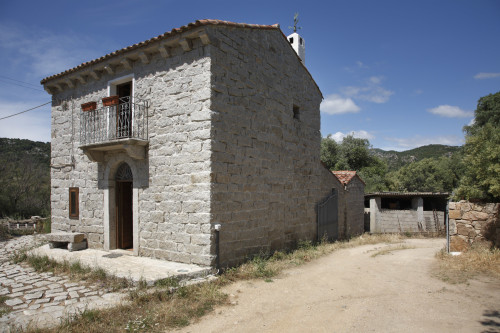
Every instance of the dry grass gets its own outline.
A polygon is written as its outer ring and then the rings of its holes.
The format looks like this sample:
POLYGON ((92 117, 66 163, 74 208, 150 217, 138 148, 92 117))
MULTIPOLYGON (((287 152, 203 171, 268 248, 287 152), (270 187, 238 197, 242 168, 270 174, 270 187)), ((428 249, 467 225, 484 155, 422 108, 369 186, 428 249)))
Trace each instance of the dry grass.
POLYGON ((410 246, 403 244, 398 244, 400 245, 387 247, 378 251, 371 255, 371 257, 375 257, 379 255, 384 255, 389 254, 395 251, 403 250, 408 249, 412 249, 416 248, 414 246, 410 246))
POLYGON ((487 244, 476 243, 468 251, 456 256, 450 255, 444 249, 437 253, 436 256, 439 260, 439 265, 435 273, 437 277, 446 282, 453 283, 463 283, 476 276, 481 275, 500 279, 500 249, 491 249, 487 244))
POLYGON ((70 279, 77 281, 84 281, 88 283, 97 284, 102 288, 112 291, 116 291, 132 286, 131 282, 124 278, 119 278, 111 275, 101 268, 91 268, 84 266, 79 261, 71 262, 65 261, 61 263, 49 258, 48 256, 41 256, 28 254, 26 250, 14 253, 13 260, 16 263, 25 263, 31 266, 38 272, 51 272, 57 275, 64 275, 69 276, 70 279))
POLYGON ((226 271, 223 277, 230 280, 263 278, 268 280, 285 269, 303 264, 327 254, 342 249, 357 247, 357 246, 383 243, 390 244, 402 242, 407 237, 397 234, 385 234, 375 235, 366 234, 348 240, 331 243, 325 242, 318 243, 306 242, 299 242, 297 247, 294 251, 288 252, 277 251, 272 256, 264 255, 257 256, 246 263, 236 268, 226 271))
POLYGON ((382 243, 399 243, 406 237, 398 235, 364 235, 347 241, 315 244, 311 242, 299 242, 297 250, 290 252, 276 252, 271 256, 263 254, 254 258, 241 266, 227 270, 224 274, 215 280, 208 282, 185 286, 180 285, 176 279, 165 279, 148 288, 144 286, 129 289, 129 303, 115 308, 100 310, 87 310, 76 316, 66 319, 56 328, 45 330, 28 330, 28 332, 99 332, 163 332, 169 329, 186 326, 211 311, 215 306, 227 304, 229 296, 222 292, 222 287, 236 280, 260 278, 269 281, 283 270, 287 268, 303 264, 322 256, 340 249, 350 248, 362 245, 382 243))

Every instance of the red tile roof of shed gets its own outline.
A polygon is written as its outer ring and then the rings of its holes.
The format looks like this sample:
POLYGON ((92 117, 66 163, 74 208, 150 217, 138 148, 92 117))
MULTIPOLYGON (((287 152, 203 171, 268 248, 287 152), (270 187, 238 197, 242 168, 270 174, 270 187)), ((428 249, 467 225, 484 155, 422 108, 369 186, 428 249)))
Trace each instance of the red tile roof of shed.
POLYGON ((356 171, 340 170, 342 171, 331 171, 339 180, 343 185, 346 185, 356 176, 364 183, 362 179, 356 173, 356 171))

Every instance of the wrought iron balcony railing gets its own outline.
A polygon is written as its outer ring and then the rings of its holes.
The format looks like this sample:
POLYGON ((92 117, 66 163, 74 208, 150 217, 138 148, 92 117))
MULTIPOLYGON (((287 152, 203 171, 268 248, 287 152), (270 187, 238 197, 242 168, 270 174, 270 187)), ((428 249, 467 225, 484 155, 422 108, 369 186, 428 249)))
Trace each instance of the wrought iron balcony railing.
POLYGON ((96 144, 100 144, 121 139, 133 139, 148 140, 148 102, 136 99, 132 102, 130 97, 124 97, 119 99, 118 105, 100 107, 94 110, 81 112, 80 131, 80 143, 82 146, 96 144))

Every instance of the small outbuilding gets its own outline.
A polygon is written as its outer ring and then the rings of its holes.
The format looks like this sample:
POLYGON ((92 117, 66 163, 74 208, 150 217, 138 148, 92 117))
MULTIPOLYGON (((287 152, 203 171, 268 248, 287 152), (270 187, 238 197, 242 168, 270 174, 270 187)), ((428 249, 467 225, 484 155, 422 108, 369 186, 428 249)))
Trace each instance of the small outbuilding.
POLYGON ((350 171, 344 170, 342 171, 332 171, 332 172, 343 186, 344 191, 343 200, 344 211, 343 225, 339 225, 339 234, 346 238, 353 236, 362 234, 364 231, 364 193, 365 183, 359 176, 356 171, 350 171))
POLYGON ((372 233, 401 233, 405 232, 418 233, 434 233, 445 232, 446 205, 450 193, 416 192, 376 192, 365 195, 365 231, 372 233))

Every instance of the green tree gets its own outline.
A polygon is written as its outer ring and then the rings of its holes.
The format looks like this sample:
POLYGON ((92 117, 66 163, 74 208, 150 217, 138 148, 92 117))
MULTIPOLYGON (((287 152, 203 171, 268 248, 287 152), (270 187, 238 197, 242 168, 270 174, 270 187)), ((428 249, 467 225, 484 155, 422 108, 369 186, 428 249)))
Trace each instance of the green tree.
POLYGON ((468 199, 475 198, 490 201, 500 201, 500 126, 489 123, 485 123, 481 128, 476 128, 469 130, 466 136, 465 153, 464 162, 466 166, 466 171, 456 191, 456 199, 464 198, 468 199))
POLYGON ((322 138, 321 142, 320 159, 326 166, 329 170, 333 170, 338 160, 339 150, 339 146, 336 141, 332 138, 330 133, 326 138, 322 138))
POLYGON ((351 170, 358 171, 360 176, 366 183, 365 191, 381 191, 386 190, 385 177, 387 170, 387 164, 383 161, 370 153, 370 144, 368 139, 355 138, 351 135, 346 136, 341 143, 337 143, 329 134, 327 137, 322 139, 321 146, 321 159, 330 170, 351 170))
POLYGON ((466 143, 464 148, 465 152, 464 161, 466 168, 465 173, 456 191, 456 199, 466 198, 467 199, 474 198, 492 201, 500 201, 500 90, 499 92, 482 97, 478 101, 473 124, 464 128, 466 143))
POLYGON ((458 183, 462 163, 458 157, 442 157, 438 159, 432 158, 428 158, 415 162, 409 164, 400 168, 399 170, 389 173, 387 177, 389 185, 389 189, 394 191, 415 192, 423 191, 424 192, 450 192, 458 183))

